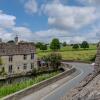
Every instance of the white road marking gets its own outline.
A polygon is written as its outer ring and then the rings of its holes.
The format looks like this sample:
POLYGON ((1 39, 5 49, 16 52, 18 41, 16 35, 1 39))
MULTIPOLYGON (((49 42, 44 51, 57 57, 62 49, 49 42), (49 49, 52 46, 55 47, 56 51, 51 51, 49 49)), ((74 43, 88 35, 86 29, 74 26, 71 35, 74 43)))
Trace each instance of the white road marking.
POLYGON ((81 71, 81 74, 78 75, 74 78, 68 81, 67 84, 63 84, 63 85, 57 88, 53 91, 49 93, 49 94, 42 98, 41 100, 44 100, 49 96, 53 94, 58 91, 60 91, 61 88, 68 84, 72 81, 76 79, 76 78, 80 76, 84 73, 82 69, 81 68, 77 68, 81 71))

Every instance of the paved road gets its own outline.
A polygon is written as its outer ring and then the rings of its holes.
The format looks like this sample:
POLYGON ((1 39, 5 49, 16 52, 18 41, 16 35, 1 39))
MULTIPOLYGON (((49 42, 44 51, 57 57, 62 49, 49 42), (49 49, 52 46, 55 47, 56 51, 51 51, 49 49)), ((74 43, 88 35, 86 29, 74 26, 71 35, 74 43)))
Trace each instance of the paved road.
POLYGON ((56 83, 50 85, 42 89, 41 90, 27 96, 21 99, 22 100, 59 100, 73 88, 78 85, 81 80, 90 73, 92 72, 93 68, 93 66, 88 64, 80 63, 69 63, 71 64, 78 70, 70 76, 65 78, 61 80, 56 82, 56 83))

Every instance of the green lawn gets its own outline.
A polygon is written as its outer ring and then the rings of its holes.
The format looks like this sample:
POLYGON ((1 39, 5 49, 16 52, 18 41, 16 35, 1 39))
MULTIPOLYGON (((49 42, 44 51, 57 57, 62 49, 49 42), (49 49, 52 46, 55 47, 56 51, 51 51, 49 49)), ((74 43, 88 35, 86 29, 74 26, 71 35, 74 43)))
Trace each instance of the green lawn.
MULTIPOLYGON (((90 45, 90 48, 85 50, 81 48, 80 48, 77 50, 72 49, 72 46, 67 46, 60 49, 62 50, 59 50, 59 52, 62 56, 63 60, 73 60, 86 61, 90 61, 95 55, 97 50, 95 49, 97 49, 96 46, 97 45, 90 45)), ((38 50, 37 53, 39 58, 40 58, 44 55, 46 55, 52 52, 49 48, 48 50, 44 51, 42 51, 38 50)))

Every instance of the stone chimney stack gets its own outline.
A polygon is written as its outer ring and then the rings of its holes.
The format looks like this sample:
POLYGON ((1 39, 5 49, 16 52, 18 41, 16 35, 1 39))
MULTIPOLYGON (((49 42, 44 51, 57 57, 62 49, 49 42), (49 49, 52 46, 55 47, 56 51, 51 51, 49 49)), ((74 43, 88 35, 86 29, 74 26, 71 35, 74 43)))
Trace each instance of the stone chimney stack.
POLYGON ((18 36, 16 35, 15 40, 16 46, 18 43, 18 36))

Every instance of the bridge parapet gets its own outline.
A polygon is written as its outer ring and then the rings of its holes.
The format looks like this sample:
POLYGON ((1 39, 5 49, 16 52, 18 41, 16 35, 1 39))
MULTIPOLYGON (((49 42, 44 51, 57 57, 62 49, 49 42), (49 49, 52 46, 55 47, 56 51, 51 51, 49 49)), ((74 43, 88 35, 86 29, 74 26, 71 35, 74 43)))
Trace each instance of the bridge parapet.
POLYGON ((100 41, 97 49, 97 51, 95 63, 95 69, 96 73, 100 71, 100 41))

